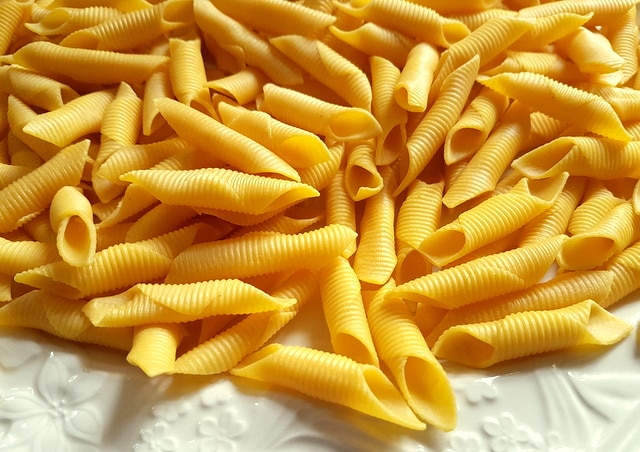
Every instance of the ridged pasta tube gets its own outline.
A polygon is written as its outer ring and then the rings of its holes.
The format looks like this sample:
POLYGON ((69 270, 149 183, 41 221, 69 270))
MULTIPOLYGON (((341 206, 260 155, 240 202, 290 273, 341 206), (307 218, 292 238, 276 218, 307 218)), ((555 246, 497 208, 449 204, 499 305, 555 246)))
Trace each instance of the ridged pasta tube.
POLYGON ((184 335, 184 326, 181 324, 145 324, 134 329, 132 345, 126 357, 127 362, 140 368, 147 376, 152 377, 163 374, 172 373, 175 366, 176 352, 184 335))

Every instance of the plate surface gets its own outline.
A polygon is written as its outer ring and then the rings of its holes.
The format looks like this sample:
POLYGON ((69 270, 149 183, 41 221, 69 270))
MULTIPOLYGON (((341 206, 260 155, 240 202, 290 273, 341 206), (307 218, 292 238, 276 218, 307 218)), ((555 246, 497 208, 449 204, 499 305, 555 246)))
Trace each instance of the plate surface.
MULTIPOLYGON (((125 362, 124 355, 99 348, 71 344, 34 331, 4 329, 0 338, 0 451, 238 451, 256 450, 267 451, 474 451, 625 451, 634 449, 640 441, 637 421, 640 417, 640 359, 635 328, 631 335, 614 347, 570 353, 556 353, 514 361, 482 372, 445 364, 456 393, 459 410, 459 425, 454 432, 444 433, 432 428, 424 432, 412 432, 343 408, 310 400, 294 393, 225 376, 215 378, 175 376, 150 379, 125 362)), ((311 309, 280 341, 322 346, 323 332, 310 334, 308 323, 314 314, 311 309)), ((615 306, 612 311, 636 326, 640 318, 640 305, 636 296, 615 306)))

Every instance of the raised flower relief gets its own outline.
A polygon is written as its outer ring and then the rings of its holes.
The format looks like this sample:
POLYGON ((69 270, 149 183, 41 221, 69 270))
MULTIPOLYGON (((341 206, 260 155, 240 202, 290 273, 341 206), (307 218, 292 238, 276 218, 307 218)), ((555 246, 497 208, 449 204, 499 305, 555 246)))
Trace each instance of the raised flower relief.
POLYGON ((223 410, 217 415, 203 418, 198 427, 199 441, 199 450, 202 452, 232 452, 238 450, 236 440, 242 436, 247 429, 246 423, 242 422, 235 410, 229 408, 223 410))
POLYGON ((445 449, 445 452, 476 452, 483 450, 481 440, 478 434, 467 432, 462 432, 458 433, 454 433, 450 436, 449 443, 449 447, 445 449))
POLYGON ((472 404, 477 404, 486 401, 492 401, 496 399, 497 395, 497 389, 493 383, 493 379, 479 379, 468 385, 464 389, 465 399, 472 404))
POLYGON ((52 451, 95 450, 97 445, 101 443, 103 431, 103 421, 99 410, 90 403, 105 382, 105 376, 101 374, 80 374, 72 372, 63 362, 56 358, 55 354, 51 353, 44 363, 33 386, 22 386, 11 389, 0 396, 0 418, 9 426, 1 438, 0 449, 40 451, 52 451))
POLYGON ((179 450, 180 441, 171 435, 172 433, 168 423, 163 421, 159 421, 154 423, 151 428, 141 430, 140 435, 142 442, 135 445, 133 449, 137 452, 170 452, 179 450))
POLYGON ((532 450, 542 450, 545 443, 544 439, 539 435, 525 426, 517 423, 515 417, 510 413, 504 412, 496 417, 485 417, 482 421, 482 429, 489 438, 489 448, 493 452, 532 450))

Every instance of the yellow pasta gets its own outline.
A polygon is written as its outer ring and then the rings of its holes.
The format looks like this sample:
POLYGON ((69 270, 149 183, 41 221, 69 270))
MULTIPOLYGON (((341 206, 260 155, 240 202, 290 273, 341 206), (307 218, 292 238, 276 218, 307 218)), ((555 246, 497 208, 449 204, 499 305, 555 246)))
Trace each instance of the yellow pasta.
POLYGON ((372 96, 370 83, 365 73, 347 59, 332 49, 321 41, 308 38, 298 35, 288 35, 270 38, 270 43, 323 84, 335 92, 346 101, 348 105, 370 111, 372 96))
POLYGON ((500 178, 509 167, 514 158, 521 152, 529 136, 530 130, 529 108, 519 102, 514 101, 504 114, 499 122, 481 146, 471 157, 465 167, 448 188, 443 198, 443 202, 448 208, 456 207, 471 199, 494 190, 500 178))
MULTIPOLYGON (((355 231, 356 231, 356 205, 352 198, 349 196, 345 187, 345 178, 344 171, 339 170, 334 177, 331 183, 324 192, 325 204, 325 220, 326 224, 341 224, 355 231)), ((348 258, 356 251, 356 237, 352 243, 353 244, 345 249, 343 256, 348 258)))
POLYGON ((366 304, 367 317, 371 326, 372 336, 381 360, 390 370, 401 392, 414 412, 424 421, 444 431, 450 431, 455 427, 457 418, 455 397, 453 390, 442 366, 432 354, 420 331, 412 319, 404 301, 397 298, 386 298, 386 293, 395 285, 392 281, 376 292, 366 304))
POLYGON ((541 16, 537 17, 533 24, 532 28, 525 33, 511 44, 510 48, 520 51, 539 51, 544 49, 548 45, 566 36, 587 23, 594 15, 590 12, 581 14, 570 12, 559 12, 555 14, 541 16))
POLYGON ((594 136, 566 136, 557 138, 526 153, 513 161, 512 167, 531 178, 545 178, 564 172, 569 172, 574 176, 586 176, 601 180, 614 179, 620 177, 632 177, 637 178, 639 174, 638 158, 640 158, 640 141, 627 142, 594 136))
POLYGON ((346 3, 336 3, 338 9, 350 15, 402 33, 415 39, 433 44, 438 46, 447 47, 465 37, 469 34, 469 30, 462 22, 444 17, 432 9, 414 3, 404 2, 397 2, 389 0, 359 0, 346 3))
POLYGON ((479 324, 455 326, 444 332, 433 347, 433 352, 437 357, 454 361, 472 367, 485 368, 500 362, 521 357, 544 352, 583 345, 610 345, 618 342, 630 334, 632 326, 625 321, 616 317, 601 307, 592 300, 588 299, 575 305, 548 311, 534 311, 512 314, 503 319, 479 324))
POLYGON ((291 306, 296 300, 273 297, 253 286, 237 279, 220 279, 184 284, 138 284, 116 295, 96 298, 89 301, 83 309, 90 321, 97 326, 134 326, 149 323, 168 323, 187 322, 215 315, 234 314, 243 314, 276 310, 291 306))
POLYGON ((355 107, 348 107, 327 102, 296 91, 269 83, 263 87, 264 98, 260 105, 259 109, 288 124, 340 141, 349 141, 364 140, 378 136, 382 132, 379 122, 366 110, 355 107))
POLYGON ((294 168, 304 168, 327 161, 330 157, 327 145, 316 135, 304 130, 279 121, 264 112, 240 108, 227 103, 220 103, 218 107, 218 112, 223 123, 238 132, 253 139, 267 148, 271 150, 294 168))
POLYGON ((63 149, 55 156, 42 165, 16 180, 7 186, 0 190, 0 232, 8 232, 18 227, 33 215, 46 208, 50 203, 58 189, 66 185, 74 186, 79 183, 85 165, 89 144, 89 140, 84 140, 63 149))
POLYGON ((208 153, 242 171, 249 173, 277 173, 294 180, 299 180, 298 173, 288 164, 274 153, 258 143, 226 126, 209 116, 177 101, 167 98, 155 100, 161 114, 181 138, 195 148, 208 153))
POLYGON ((464 212, 452 222, 443 226, 425 238, 419 246, 419 250, 423 253, 437 266, 441 267, 475 250, 517 230, 552 206, 566 183, 567 175, 551 178, 537 182, 524 178, 509 192, 491 197, 474 207, 464 212))
POLYGON ((189 39, 169 38, 169 54, 171 58, 169 65, 169 74, 173 93, 178 100, 186 105, 192 106, 197 109, 206 112, 211 112, 213 109, 209 90, 206 85, 207 81, 207 77, 201 51, 201 43, 200 39, 189 39))
POLYGON ((489 76, 502 73, 517 72, 531 72, 543 75, 563 83, 572 84, 585 81, 589 76, 580 70, 576 64, 564 58, 556 53, 536 52, 512 51, 506 50, 505 57, 497 66, 483 72, 489 76))
POLYGON ((611 289, 614 277, 613 272, 605 270, 596 270, 592 271, 579 271, 562 273, 548 280, 536 284, 528 288, 504 295, 480 301, 472 304, 449 310, 445 313, 439 321, 430 331, 426 338, 429 345, 433 346, 442 333, 451 327, 457 325, 473 324, 498 320, 514 313, 529 311, 558 309, 569 306, 589 298, 600 303, 608 297, 611 289))
POLYGON ((450 309, 479 301, 483 299, 508 293, 528 287, 539 281, 550 268, 562 244, 568 237, 561 235, 526 246, 482 257, 417 278, 400 285, 390 291, 389 295, 438 307, 450 309))
POLYGON ((188 221, 197 216, 196 211, 187 206, 173 206, 160 203, 142 215, 133 223, 129 227, 124 238, 125 242, 136 242, 146 240, 172 231, 186 224, 188 221))
POLYGON ((177 349, 184 335, 184 328, 182 325, 148 324, 134 328, 132 345, 126 357, 127 362, 140 368, 147 376, 152 377, 163 374, 171 373, 174 369, 175 358, 177 349))
POLYGON ((532 108, 553 117, 584 129, 616 140, 629 141, 631 137, 624 127, 610 104, 600 97, 585 91, 559 82, 540 74, 521 72, 523 73, 506 73, 496 75, 484 80, 479 80, 482 84, 528 105, 532 108))
POLYGON ((140 9, 125 13, 102 21, 98 24, 78 30, 68 35, 59 43, 64 46, 100 50, 127 51, 146 45, 161 36, 181 27, 187 26, 193 22, 193 11, 191 1, 187 0, 165 0, 149 8, 140 9))
POLYGON ((426 426, 413 413, 398 390, 380 369, 370 364, 360 364, 345 356, 299 346, 287 346, 273 343, 250 355, 229 371, 234 375, 280 385, 303 393, 309 396, 345 406, 414 430, 423 430, 426 426))
POLYGON ((625 202, 624 200, 616 196, 599 181, 592 181, 587 187, 581 202, 572 213, 568 226, 568 230, 571 235, 576 235, 587 231, 608 214, 613 208, 625 202))
POLYGON ((149 2, 146 0, 92 0, 88 1, 82 0, 53 0, 47 4, 48 8, 56 8, 60 7, 75 8, 98 6, 106 6, 114 8, 122 12, 129 12, 149 8, 151 7, 153 2, 149 2))
MULTIPOLYGON (((44 41, 37 41, 23 46, 14 53, 8 60, 10 62, 41 73, 45 75, 55 77, 59 76, 83 83, 111 84, 125 82, 132 84, 143 82, 156 70, 161 66, 168 63, 168 57, 145 54, 132 54, 98 50, 75 48, 70 48, 44 41), (105 71, 104 67, 109 67, 110 71, 105 71)), ((0 57, 0 61, 6 60, 6 57, 0 57)))
POLYGON ((28 11, 31 6, 31 2, 25 1, 5 1, 0 4, 0 54, 5 55, 10 46, 13 37, 17 30, 24 23, 28 11))
POLYGON ((380 192, 383 187, 383 179, 379 171, 375 161, 375 143, 371 140, 364 142, 355 144, 349 147, 344 175, 344 184, 346 191, 354 201, 360 201, 371 197, 380 192))
POLYGON ((442 205, 442 199, 444 187, 444 181, 442 180, 432 183, 428 183, 420 180, 416 180, 408 187, 406 197, 400 205, 395 226, 395 233, 397 240, 405 243, 411 246, 412 248, 417 249, 424 239, 438 228, 441 219, 442 205))
POLYGON ((165 280, 166 283, 179 283, 210 279, 222 279, 232 274, 239 278, 299 268, 319 268, 331 261, 334 257, 339 256, 352 241, 357 234, 347 227, 337 224, 298 234, 284 234, 271 232, 247 234, 241 237, 193 245, 176 257, 165 280), (258 252, 262 259, 246 259, 258 252), (197 256, 207 255, 213 257, 205 260, 197 256))
POLYGON ((116 8, 105 6, 85 6, 81 8, 63 7, 55 7, 43 8, 40 14, 33 12, 31 20, 25 24, 25 28, 41 36, 61 36, 68 35, 78 30, 100 24, 105 21, 119 16, 123 13, 116 8))
POLYGON ((614 276, 610 291, 608 295, 600 304, 605 308, 612 306, 640 287, 640 242, 636 242, 612 258, 604 265, 604 269, 612 272, 614 276))
POLYGON ((604 98, 611 105, 618 116, 625 124, 631 121, 636 121, 640 119, 640 110, 637 103, 640 102, 640 97, 635 89, 624 87, 620 87, 604 86, 595 84, 584 87, 585 89, 604 98))
POLYGON ((247 65, 256 67, 263 71, 272 81, 286 85, 296 84, 302 82, 302 73, 295 65, 264 39, 239 22, 222 13, 215 5, 208 0, 194 0, 193 5, 196 23, 206 34, 210 34, 217 44, 230 53, 238 60, 247 65))
POLYGON ((207 81, 206 86, 231 98, 241 105, 247 104, 256 100, 262 91, 262 88, 268 81, 267 77, 259 70, 250 68, 246 68, 242 70, 218 79, 207 81))
POLYGON ((418 43, 411 50, 407 56, 407 59, 400 76, 395 86, 394 95, 397 103, 404 109, 411 112, 422 112, 426 110, 429 94, 429 88, 433 81, 433 77, 439 60, 440 54, 436 47, 426 43, 418 43))
POLYGON ((579 1, 567 1, 546 3, 528 7, 519 11, 519 14, 525 17, 539 17, 550 16, 567 12, 583 15, 592 13, 594 17, 585 25, 589 25, 603 24, 612 18, 625 13, 637 3, 633 0, 583 0, 579 1))
POLYGON ((607 34, 609 40, 612 48, 624 61, 623 67, 620 69, 621 75, 619 84, 625 84, 634 77, 638 70, 638 47, 639 43, 638 28, 636 21, 637 8, 634 4, 627 12, 619 18, 613 21, 607 34))
POLYGON ((7 139, 14 138, 21 143, 25 145, 41 159, 40 163, 44 160, 48 160, 60 150, 59 147, 49 142, 26 133, 23 130, 24 126, 30 121, 38 116, 38 113, 20 99, 10 94, 7 100, 7 124, 9 128, 7 139))
POLYGON ((97 245, 96 230, 93 220, 93 212, 90 202, 76 187, 66 186, 59 189, 51 201, 49 209, 49 215, 52 229, 56 234, 56 245, 61 258, 72 266, 88 265, 92 260, 95 254, 97 245))
POLYGON ((12 240, 2 237, 0 241, 0 273, 10 275, 12 279, 14 275, 22 271, 40 266, 58 260, 59 258, 56 247, 48 242, 29 240, 12 240))
POLYGON ((614 51, 608 39, 603 35, 592 31, 584 27, 579 27, 577 30, 558 40, 554 44, 557 51, 565 55, 575 63, 583 73, 595 74, 614 72, 622 68, 625 62, 623 58, 614 51))
POLYGON ((9 71, 7 75, 11 93, 21 99, 26 103, 49 111, 59 108, 79 96, 77 92, 68 85, 51 78, 42 75, 38 73, 26 70, 17 66, 3 66, 9 71))

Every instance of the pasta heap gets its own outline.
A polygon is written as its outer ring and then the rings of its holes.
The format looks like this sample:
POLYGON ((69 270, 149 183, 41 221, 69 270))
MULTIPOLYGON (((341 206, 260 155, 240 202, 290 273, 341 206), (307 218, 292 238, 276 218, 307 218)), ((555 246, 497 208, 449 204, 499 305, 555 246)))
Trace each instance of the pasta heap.
POLYGON ((476 0, 454 1, 426 0, 135 0, 0 0, 0 325, 34 328, 69 340, 115 348, 150 377, 163 374, 227 374, 276 384, 418 431, 430 425, 448 432, 456 427, 456 400, 444 366, 447 360, 478 368, 539 353, 615 344, 630 334, 632 327, 607 309, 640 287, 640 113, 639 36, 635 0, 476 0), (326 350, 286 342, 287 325, 309 304, 321 304, 330 344, 326 350))

